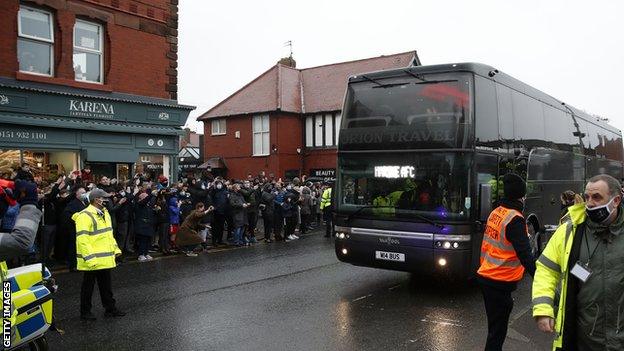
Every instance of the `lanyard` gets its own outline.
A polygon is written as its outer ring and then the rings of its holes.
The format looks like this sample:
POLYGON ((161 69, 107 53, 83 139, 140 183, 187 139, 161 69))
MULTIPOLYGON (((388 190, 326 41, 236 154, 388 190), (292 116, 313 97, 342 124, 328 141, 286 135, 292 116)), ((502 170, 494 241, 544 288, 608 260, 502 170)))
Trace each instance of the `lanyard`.
POLYGON ((590 249, 587 234, 585 231, 584 236, 587 249, 588 258, 586 264, 586 266, 589 266, 589 264, 597 249, 600 244, 600 240, 599 239, 591 254, 590 253, 590 249))

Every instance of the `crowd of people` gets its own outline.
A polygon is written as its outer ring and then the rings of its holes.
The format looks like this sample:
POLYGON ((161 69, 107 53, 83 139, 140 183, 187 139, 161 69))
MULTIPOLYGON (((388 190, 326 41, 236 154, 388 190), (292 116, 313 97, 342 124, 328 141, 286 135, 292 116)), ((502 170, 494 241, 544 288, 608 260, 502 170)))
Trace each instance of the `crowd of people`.
MULTIPOLYGON (((171 182, 161 174, 155 180, 138 173, 132 180, 122 181, 92 174, 89 168, 59 176, 55 182, 49 184, 34 177, 25 163, 16 173, 0 175, 5 180, 23 179, 37 182, 40 205, 44 214, 36 245, 31 250, 33 262, 37 260, 36 253, 43 255, 49 264, 64 263, 72 270, 76 270, 76 223, 72 217, 89 206, 89 193, 99 188, 110 196, 106 197, 103 205, 111 216, 114 236, 118 246, 124 255, 119 260, 137 255, 140 262, 153 260, 150 254, 159 251, 165 255, 180 253, 193 256, 204 250, 225 245, 242 246, 252 245, 260 240, 267 242, 297 240, 299 236, 320 225, 323 219, 322 195, 332 184, 307 181, 305 177, 285 181, 272 175, 266 176, 262 173, 256 176, 249 174, 245 180, 236 180, 213 176, 207 172, 199 178, 189 178, 179 182, 171 182)), ((0 186, 0 231, 10 231, 20 207, 9 188, 0 186)))

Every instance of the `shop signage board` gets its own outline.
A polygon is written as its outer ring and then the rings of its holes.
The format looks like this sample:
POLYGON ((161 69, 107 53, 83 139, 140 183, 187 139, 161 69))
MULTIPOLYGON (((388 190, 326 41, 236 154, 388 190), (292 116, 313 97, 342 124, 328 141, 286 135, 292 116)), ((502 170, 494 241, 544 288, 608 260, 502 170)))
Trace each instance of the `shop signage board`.
POLYGON ((184 106, 177 106, 175 101, 159 104, 150 103, 146 101, 140 101, 111 99, 94 96, 94 97, 66 94, 57 94, 0 87, 0 112, 4 111, 14 113, 18 112, 49 117, 63 117, 128 122, 144 123, 173 126, 180 126, 185 124, 191 109, 184 106))
POLYGON ((39 145, 38 146, 44 147, 51 144, 61 144, 71 146, 78 146, 76 131, 57 129, 23 126, 19 126, 4 124, 0 124, 0 145, 27 145, 31 147, 39 145))

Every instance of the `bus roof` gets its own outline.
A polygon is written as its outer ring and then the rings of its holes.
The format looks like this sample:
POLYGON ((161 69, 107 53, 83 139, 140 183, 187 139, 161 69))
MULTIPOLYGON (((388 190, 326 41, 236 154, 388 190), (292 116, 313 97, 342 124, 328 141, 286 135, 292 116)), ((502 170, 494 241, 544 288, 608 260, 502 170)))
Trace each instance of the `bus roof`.
POLYGON ((573 107, 531 86, 486 64, 469 62, 465 63, 453 63, 423 66, 417 66, 358 74, 348 78, 350 83, 368 80, 360 76, 364 75, 371 79, 378 79, 404 76, 409 73, 416 74, 449 73, 456 72, 469 72, 499 83, 507 86, 515 90, 523 93, 563 111, 568 112, 564 105, 573 111, 574 115, 580 117, 586 121, 621 135, 621 131, 606 122, 583 111, 573 107))

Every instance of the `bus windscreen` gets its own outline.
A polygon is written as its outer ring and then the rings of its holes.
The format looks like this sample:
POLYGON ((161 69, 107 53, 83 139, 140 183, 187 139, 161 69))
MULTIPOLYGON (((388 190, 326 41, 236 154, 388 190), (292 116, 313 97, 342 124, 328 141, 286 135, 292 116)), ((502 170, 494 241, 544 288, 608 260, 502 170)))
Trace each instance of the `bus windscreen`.
POLYGON ((472 158, 470 153, 435 152, 437 153, 399 153, 382 157, 374 154, 351 154, 340 158, 341 178, 338 183, 338 210, 342 213, 352 213, 356 211, 363 216, 384 219, 411 219, 414 214, 437 220, 459 220, 468 218, 472 205, 469 193, 469 173, 472 158))

